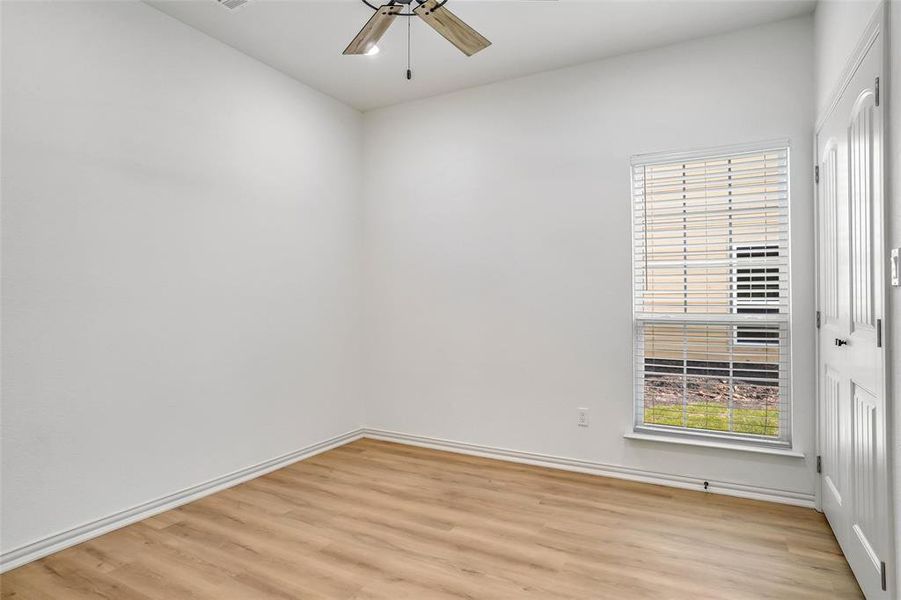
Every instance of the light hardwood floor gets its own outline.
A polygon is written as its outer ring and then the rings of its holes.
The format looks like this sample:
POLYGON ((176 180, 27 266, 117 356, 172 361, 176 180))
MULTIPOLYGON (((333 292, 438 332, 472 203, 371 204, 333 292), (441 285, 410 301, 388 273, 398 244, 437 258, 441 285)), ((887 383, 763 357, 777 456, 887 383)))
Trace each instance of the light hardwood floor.
POLYGON ((84 543, 0 576, 2 599, 48 600, 92 598, 118 599, 399 599, 504 598, 527 599, 835 599, 863 597, 822 515, 812 510, 591 476, 368 440, 360 440, 179 508, 84 543))

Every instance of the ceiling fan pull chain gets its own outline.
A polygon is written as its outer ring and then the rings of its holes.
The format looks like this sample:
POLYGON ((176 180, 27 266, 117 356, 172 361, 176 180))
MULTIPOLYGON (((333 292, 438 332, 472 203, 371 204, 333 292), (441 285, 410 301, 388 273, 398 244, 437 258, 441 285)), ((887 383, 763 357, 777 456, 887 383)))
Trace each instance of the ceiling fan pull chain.
POLYGON ((406 76, 407 80, 412 80, 411 59, 411 19, 408 18, 407 21, 408 26, 407 47, 407 67, 406 76))

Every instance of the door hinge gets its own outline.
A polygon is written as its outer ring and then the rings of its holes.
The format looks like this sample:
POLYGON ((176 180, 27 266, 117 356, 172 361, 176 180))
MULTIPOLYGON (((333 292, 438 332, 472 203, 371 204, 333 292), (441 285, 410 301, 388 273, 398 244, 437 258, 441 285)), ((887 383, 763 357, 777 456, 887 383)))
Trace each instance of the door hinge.
POLYGON ((822 473, 822 458, 819 454, 816 458, 816 470, 817 474, 822 473))
POLYGON ((876 340, 877 348, 882 348, 882 319, 877 319, 876 324, 876 340))
POLYGON ((875 105, 878 107, 880 104, 880 78, 876 76, 875 83, 875 105))
POLYGON ((886 563, 882 560, 880 565, 881 579, 881 588, 883 591, 887 591, 887 584, 886 563))
POLYGON ((819 311, 816 311, 816 319, 815 324, 816 322, 816 328, 819 329, 821 328, 821 311, 817 310, 819 311))
POLYGON ((814 170, 815 172, 815 183, 818 184, 820 180, 820 170, 818 165, 816 165, 814 170))

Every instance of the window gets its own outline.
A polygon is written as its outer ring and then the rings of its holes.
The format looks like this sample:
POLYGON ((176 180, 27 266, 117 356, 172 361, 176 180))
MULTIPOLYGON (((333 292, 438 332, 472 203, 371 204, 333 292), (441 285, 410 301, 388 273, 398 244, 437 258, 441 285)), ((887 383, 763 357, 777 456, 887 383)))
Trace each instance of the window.
POLYGON ((689 153, 645 155, 633 158, 633 274, 635 405, 635 430, 644 433, 669 433, 732 441, 786 446, 790 444, 789 245, 788 200, 789 151, 787 142, 689 153))

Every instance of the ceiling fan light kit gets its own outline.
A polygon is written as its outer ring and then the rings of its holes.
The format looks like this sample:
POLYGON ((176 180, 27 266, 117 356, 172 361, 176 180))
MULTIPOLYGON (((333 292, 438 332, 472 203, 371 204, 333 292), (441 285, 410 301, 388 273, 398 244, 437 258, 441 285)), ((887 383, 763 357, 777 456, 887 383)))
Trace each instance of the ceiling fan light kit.
POLYGON ((377 53, 377 43, 397 17, 406 17, 408 21, 407 49, 408 53, 407 80, 412 79, 412 73, 409 62, 410 52, 410 25, 409 18, 418 17, 466 55, 471 56, 489 46, 491 42, 460 19, 445 6, 448 0, 392 0, 387 4, 377 7, 366 0, 361 1, 375 12, 344 51, 345 55, 364 55, 377 53))

